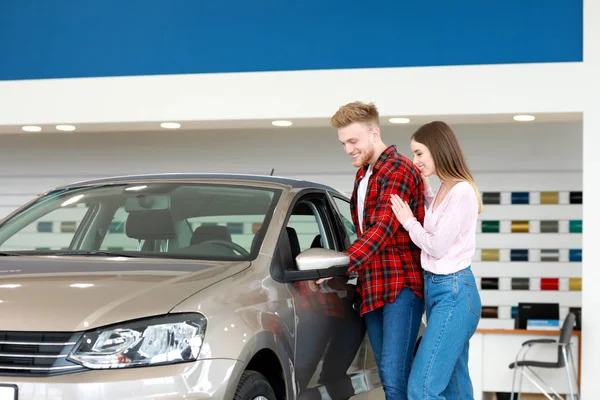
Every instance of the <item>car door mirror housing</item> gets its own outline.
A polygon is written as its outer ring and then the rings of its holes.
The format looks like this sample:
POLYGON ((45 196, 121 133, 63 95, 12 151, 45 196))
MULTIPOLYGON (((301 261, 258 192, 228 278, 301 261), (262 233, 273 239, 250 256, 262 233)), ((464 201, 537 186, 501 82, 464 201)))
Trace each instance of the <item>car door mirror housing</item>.
POLYGON ((312 248, 306 250, 298 255, 296 259, 298 270, 303 271, 310 271, 319 270, 319 277, 328 277, 341 276, 345 275, 350 259, 347 254, 333 250, 320 248, 312 248))

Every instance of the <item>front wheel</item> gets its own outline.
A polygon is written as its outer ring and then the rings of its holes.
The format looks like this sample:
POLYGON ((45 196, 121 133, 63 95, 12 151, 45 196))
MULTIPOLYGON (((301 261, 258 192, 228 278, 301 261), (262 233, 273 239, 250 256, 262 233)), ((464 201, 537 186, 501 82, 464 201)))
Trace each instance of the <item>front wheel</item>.
POLYGON ((273 390, 266 378, 260 373, 255 371, 247 370, 242 375, 234 396, 234 400, 277 400, 273 390))

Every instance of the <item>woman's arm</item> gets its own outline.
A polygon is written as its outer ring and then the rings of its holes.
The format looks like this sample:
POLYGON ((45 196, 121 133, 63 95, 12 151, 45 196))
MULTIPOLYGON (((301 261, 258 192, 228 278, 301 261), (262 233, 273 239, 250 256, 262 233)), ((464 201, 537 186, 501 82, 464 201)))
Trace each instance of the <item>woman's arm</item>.
POLYGON ((476 215, 478 207, 477 199, 474 191, 472 187, 469 183, 465 182, 459 184, 448 193, 447 203, 443 209, 438 208, 435 212, 441 212, 442 214, 437 222, 435 231, 431 232, 426 231, 420 223, 414 218, 408 219, 402 226, 408 231, 412 241, 420 248, 428 254, 435 258, 442 258, 448 251, 455 242, 465 225, 471 222, 473 215, 476 215))

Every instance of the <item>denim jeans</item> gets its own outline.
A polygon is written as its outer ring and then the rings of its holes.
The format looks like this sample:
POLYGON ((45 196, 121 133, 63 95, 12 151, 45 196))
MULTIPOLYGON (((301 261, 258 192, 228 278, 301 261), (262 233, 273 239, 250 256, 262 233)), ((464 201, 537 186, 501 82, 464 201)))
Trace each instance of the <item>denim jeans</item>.
POLYGON ((404 288, 393 303, 387 303, 382 307, 366 313, 364 317, 370 342, 373 350, 386 400, 406 400, 408 379, 413 358, 414 348, 421 323, 423 311, 423 302, 410 288, 404 288))
POLYGON ((427 325, 413 364, 409 380, 409 400, 432 400, 447 399, 466 400, 473 399, 473 390, 468 368, 469 341, 475 331, 480 319, 481 309, 481 300, 471 268, 468 267, 458 272, 447 275, 437 275, 426 272, 424 276, 425 306, 427 325))

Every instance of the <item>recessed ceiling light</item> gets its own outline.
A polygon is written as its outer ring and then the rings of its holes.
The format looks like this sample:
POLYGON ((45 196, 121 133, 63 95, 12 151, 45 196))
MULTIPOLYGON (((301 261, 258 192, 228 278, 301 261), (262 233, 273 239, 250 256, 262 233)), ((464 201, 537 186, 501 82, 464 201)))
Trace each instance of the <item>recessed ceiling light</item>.
POLYGON ((393 117, 395 118, 390 118, 389 121, 390 123, 399 124, 409 123, 410 121, 410 119, 409 118, 399 117, 393 117))
POLYGON ((41 127, 37 126, 24 126, 21 128, 23 131, 30 132, 39 132, 43 129, 41 127))
POLYGON ((292 125, 292 123, 291 121, 283 120, 276 120, 272 122, 272 125, 282 127, 287 127, 292 125))
POLYGON ((527 122, 535 120, 535 116, 531 115, 516 115, 512 118, 516 121, 523 122, 527 122))
POLYGON ((167 129, 177 129, 181 127, 181 124, 174 122, 165 122, 160 124, 161 127, 167 129))
POLYGON ((60 131, 75 131, 76 129, 76 127, 72 125, 56 125, 56 127, 55 128, 60 131))

